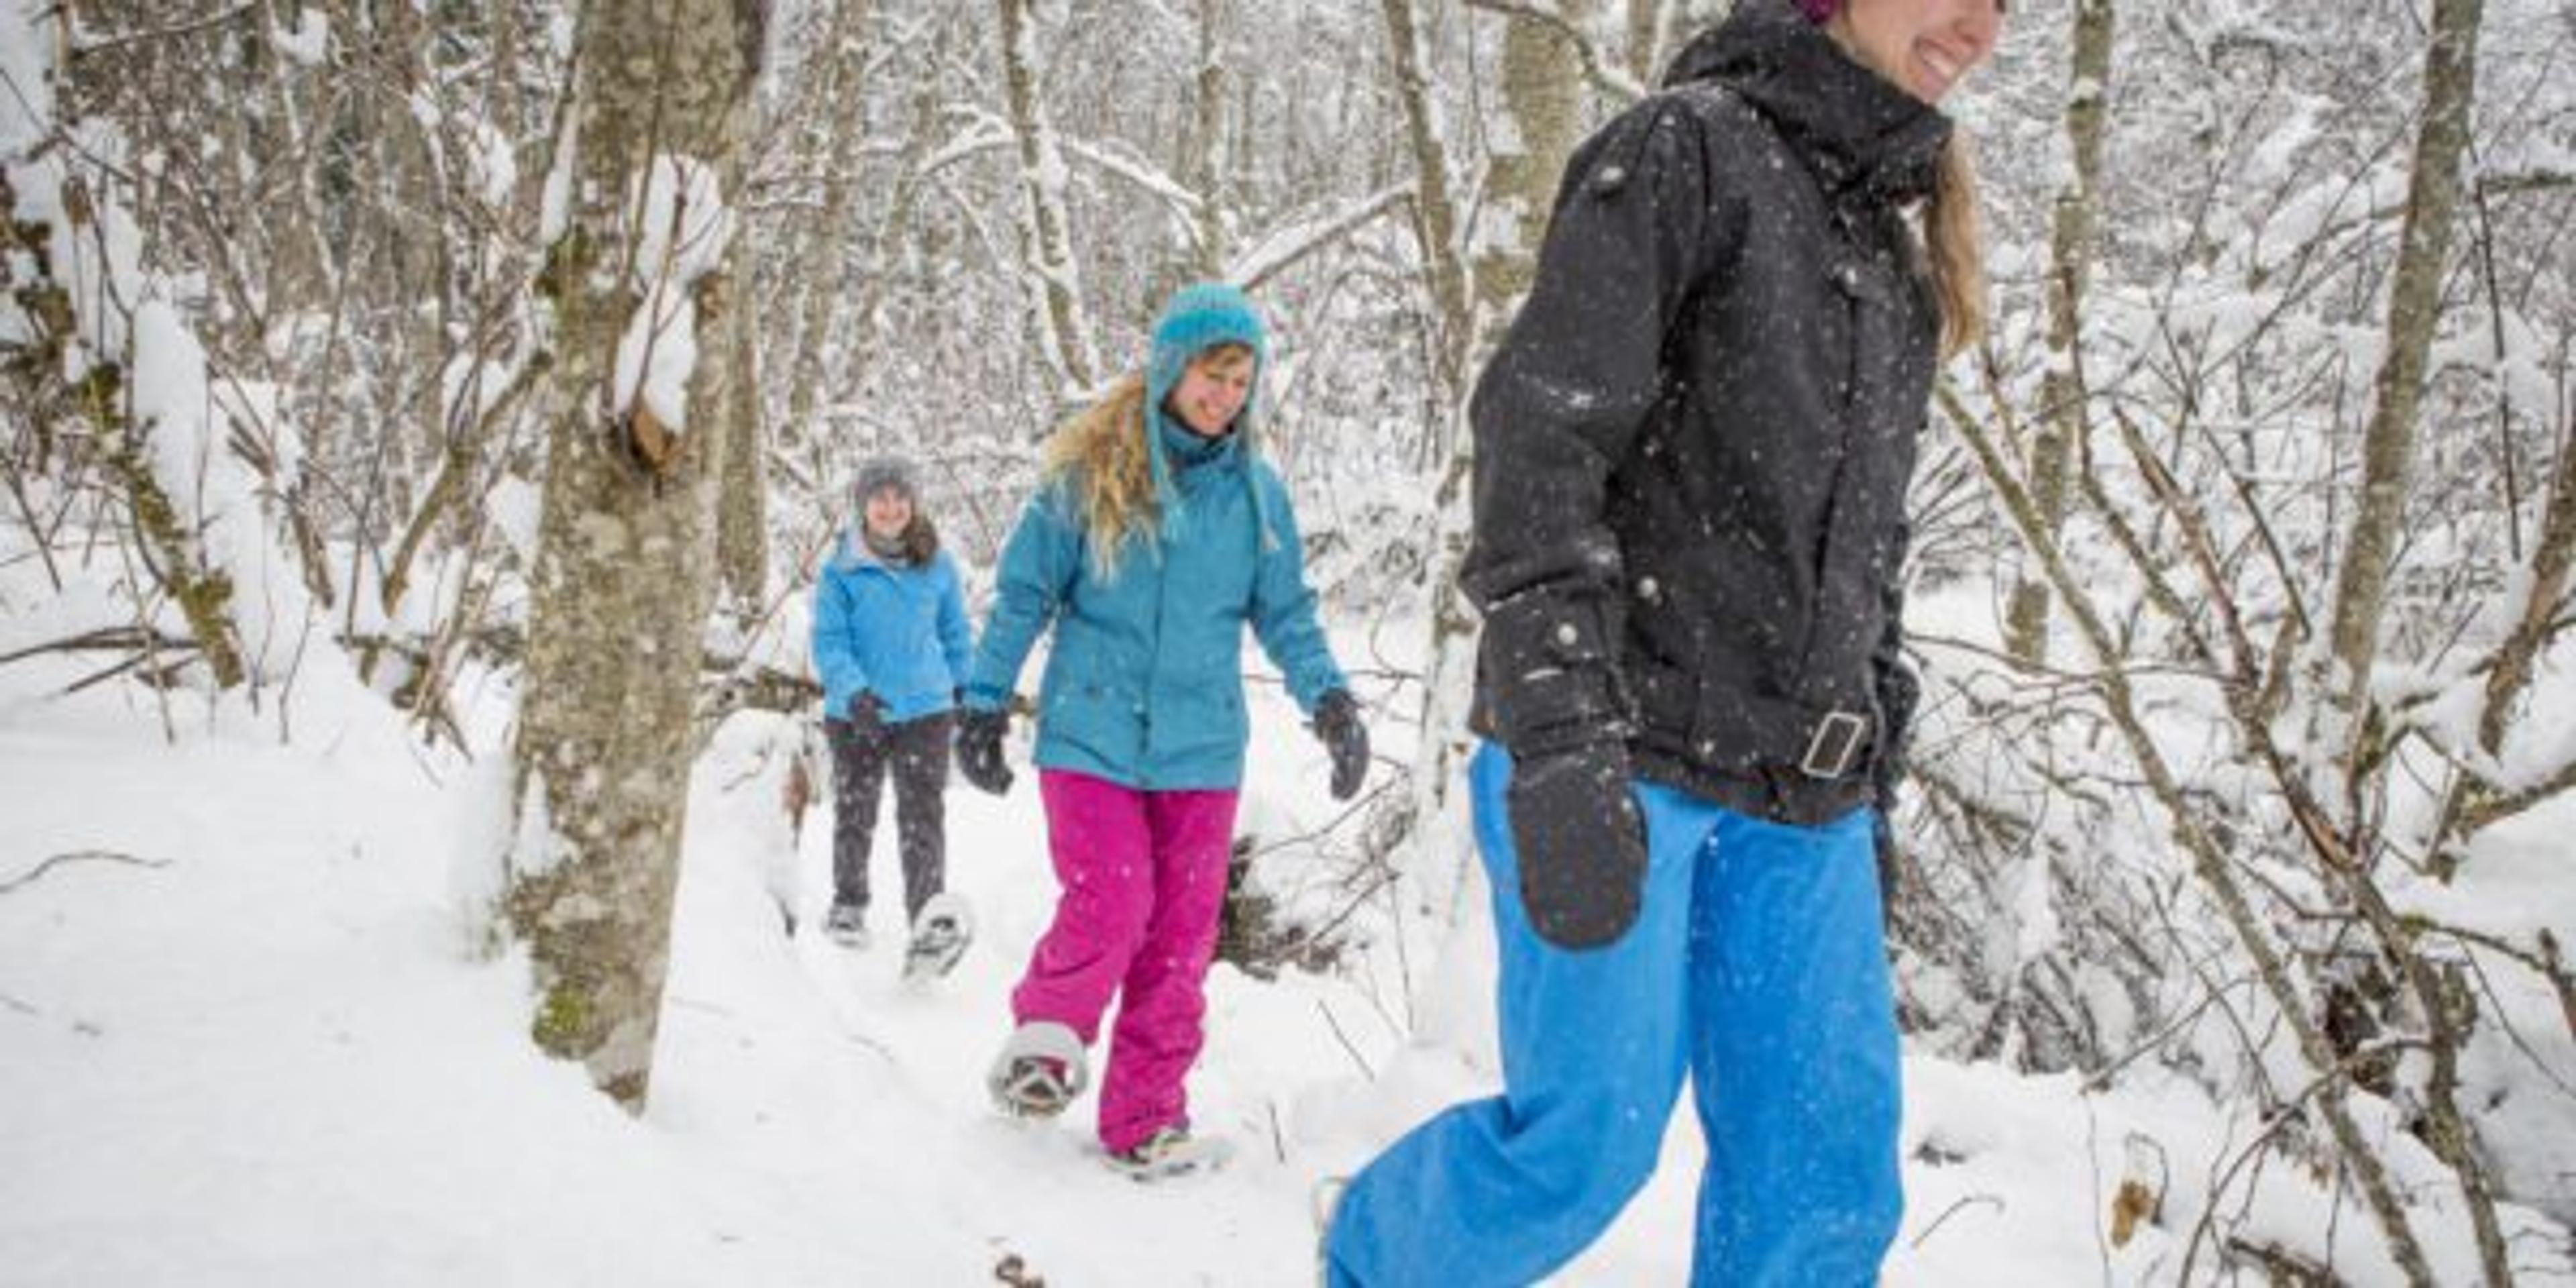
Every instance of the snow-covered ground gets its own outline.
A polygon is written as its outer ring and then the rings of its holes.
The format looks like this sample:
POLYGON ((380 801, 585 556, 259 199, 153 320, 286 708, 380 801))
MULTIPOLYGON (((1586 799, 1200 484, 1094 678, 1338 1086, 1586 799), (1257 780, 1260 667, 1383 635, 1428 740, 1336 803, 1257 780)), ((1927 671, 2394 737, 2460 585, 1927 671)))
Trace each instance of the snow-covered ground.
MULTIPOLYGON (((857 955, 782 929, 769 895, 783 864, 810 919, 828 895, 829 807, 817 807, 793 845, 778 803, 777 716, 739 715, 722 730, 697 772, 651 1111, 632 1120, 525 1041, 525 963, 474 956, 457 907, 457 856, 481 846, 499 751, 470 764, 418 754, 389 709, 321 664, 299 677, 285 744, 278 714, 176 699, 166 712, 141 688, 106 684, 65 697, 71 663, 36 659, 0 670, 0 1284, 992 1284, 1009 1258, 1054 1288, 1309 1284, 1315 1279, 1311 1191, 1440 1104, 1493 1085, 1482 1033, 1480 996, 1488 946, 1469 934, 1446 963, 1354 956, 1340 976, 1256 981, 1221 965, 1210 983, 1209 1046, 1191 1085, 1198 1126, 1234 1140, 1238 1158, 1221 1173, 1142 1187, 1097 1165, 1089 1099, 1052 1127, 1008 1123, 986 1107, 981 1075, 1006 1026, 1005 994, 1053 902, 1033 781, 998 802, 959 786, 950 795, 951 881, 979 910, 982 937, 955 975, 928 988, 899 984, 890 803, 878 861, 877 947, 857 955), (1397 1026, 1408 976, 1446 1040, 1408 1042, 1397 1026)), ((2224 1117, 2189 1087, 2085 1095, 2076 1081, 1915 1059, 1909 1071, 1909 1210, 1888 1283, 1987 1286, 2173 1283, 2204 1187, 2229 1156, 2224 1117), (2171 1187, 2166 1220, 2111 1246, 2112 1195, 2134 1168, 2171 1187)), ((1609 1286, 1684 1283, 1698 1145, 1680 1114, 1656 1183, 1560 1283, 1609 1286)), ((1331 817, 1321 754, 1272 686, 1254 686, 1259 712, 1245 818, 1284 833, 1331 817)), ((2323 1228, 2324 1192, 2297 1181, 2269 1187, 2255 1227, 2323 1228)), ((2356 1283, 2391 1281, 2349 1209, 2340 1267, 2356 1283)), ((2560 1254, 2531 1239, 2531 1282, 2570 1282, 2560 1254)), ((2447 1282, 2474 1279, 2466 1248, 2442 1247, 2447 1282)))

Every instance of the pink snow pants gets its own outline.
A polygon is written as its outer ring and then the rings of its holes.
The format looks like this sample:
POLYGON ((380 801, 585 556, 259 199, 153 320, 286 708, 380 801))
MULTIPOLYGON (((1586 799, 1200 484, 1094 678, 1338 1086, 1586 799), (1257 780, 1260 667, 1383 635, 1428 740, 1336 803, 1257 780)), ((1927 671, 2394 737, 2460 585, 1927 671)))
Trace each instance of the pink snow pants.
POLYGON ((1052 921, 1010 1001, 1016 1022, 1054 1021, 1072 1029, 1089 1046, 1114 993, 1120 1001, 1099 1102, 1099 1139, 1111 1152, 1129 1149, 1163 1126, 1186 1123, 1184 1079, 1203 1044, 1203 980, 1215 946, 1238 794, 1235 790, 1144 791, 1073 771, 1041 770, 1040 788, 1060 895, 1052 921))

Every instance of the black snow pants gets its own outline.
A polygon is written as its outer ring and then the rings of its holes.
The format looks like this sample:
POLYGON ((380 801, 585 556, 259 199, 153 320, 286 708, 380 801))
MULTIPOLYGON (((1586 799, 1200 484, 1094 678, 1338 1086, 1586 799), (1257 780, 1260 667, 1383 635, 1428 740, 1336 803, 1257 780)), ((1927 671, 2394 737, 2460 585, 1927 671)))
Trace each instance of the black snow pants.
POLYGON ((841 719, 826 719, 825 728, 834 763, 834 904, 865 908, 870 902, 869 859, 886 773, 890 766, 895 786, 901 863, 905 885, 906 925, 917 915, 925 902, 943 890, 945 865, 944 802, 953 718, 946 711, 899 723, 876 723, 863 727, 841 719))

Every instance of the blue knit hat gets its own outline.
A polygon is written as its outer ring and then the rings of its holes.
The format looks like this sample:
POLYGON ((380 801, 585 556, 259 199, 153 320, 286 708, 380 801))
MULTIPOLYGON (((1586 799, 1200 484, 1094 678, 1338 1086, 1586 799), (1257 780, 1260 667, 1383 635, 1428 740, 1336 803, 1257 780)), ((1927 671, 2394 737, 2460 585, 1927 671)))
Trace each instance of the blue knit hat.
MULTIPOLYGON (((1157 500, 1168 535, 1178 514, 1178 499, 1171 486, 1169 468, 1159 442, 1158 421, 1165 403, 1195 357, 1221 345, 1234 344, 1251 349, 1254 365, 1252 386, 1233 424, 1247 458, 1253 452, 1260 380, 1267 365, 1267 332, 1251 300, 1240 288, 1221 282, 1198 282, 1183 287, 1170 298, 1153 327, 1146 376, 1147 401, 1143 427, 1157 500)), ((1256 486, 1252 491, 1265 545, 1271 541, 1266 510, 1256 486)))
POLYGON ((1147 374, 1148 405, 1159 409, 1184 374, 1191 359, 1219 345, 1238 344, 1251 349, 1255 364, 1254 387, 1237 418, 1238 430, 1248 428, 1258 404, 1258 382, 1267 361, 1265 328, 1250 299, 1239 288, 1221 282, 1202 282, 1183 287, 1172 296, 1154 325, 1147 374))

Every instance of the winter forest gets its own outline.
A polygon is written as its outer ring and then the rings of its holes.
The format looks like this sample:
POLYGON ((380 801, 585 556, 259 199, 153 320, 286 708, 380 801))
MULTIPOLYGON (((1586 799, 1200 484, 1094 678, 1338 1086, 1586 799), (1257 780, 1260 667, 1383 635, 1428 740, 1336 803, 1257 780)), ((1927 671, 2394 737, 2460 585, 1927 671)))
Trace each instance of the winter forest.
MULTIPOLYGON (((1454 579, 1469 519, 1467 395, 1525 292, 1566 156, 1729 6, 1715 0, 0 0, 0 1160, 0 1283, 1314 1283, 1314 1192, 1441 1106, 1495 1087, 1493 923, 1462 791, 1477 618, 1454 579), (1271 326, 1263 449, 1295 498, 1307 572, 1375 745, 1358 797, 1327 797, 1324 752, 1258 651, 1246 649, 1253 735, 1193 1112, 1239 1151, 1219 1173, 1141 1187, 1091 1165, 1087 1108, 1037 1131, 994 1115, 980 1081, 1054 891, 1031 775, 999 800, 950 787, 950 872, 981 921, 961 968, 927 989, 819 936, 833 824, 811 605, 863 459, 907 456, 979 623, 1049 434, 1139 362, 1158 305, 1200 278, 1245 287, 1271 326)), ((1990 334, 1940 370, 1911 493, 1905 653, 1924 679, 1886 909, 1905 1055, 1905 1213, 1890 1284, 2576 1284, 2576 473, 2576 11, 2560 0, 2024 0, 1990 63, 1943 106, 1976 142, 1992 282, 1990 334)), ((1654 1185, 1557 1283, 1684 1283, 1698 1134, 1678 1113, 1654 1185)))

